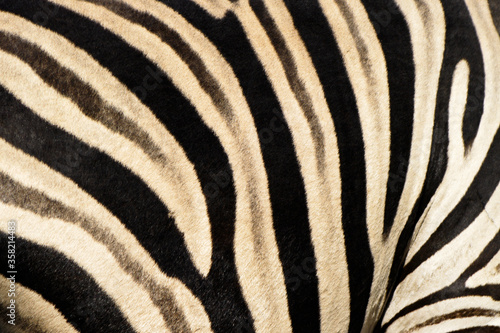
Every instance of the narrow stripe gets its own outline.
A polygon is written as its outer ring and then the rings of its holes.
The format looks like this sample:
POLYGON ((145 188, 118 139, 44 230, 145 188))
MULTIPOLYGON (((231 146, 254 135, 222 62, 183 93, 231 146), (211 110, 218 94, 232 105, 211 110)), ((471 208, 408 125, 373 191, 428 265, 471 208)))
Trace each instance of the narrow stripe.
MULTIPOLYGON (((298 73, 297 63, 294 59, 289 45, 294 45, 290 39, 286 43, 286 31, 278 26, 277 22, 275 22, 276 18, 271 16, 266 7, 268 6, 273 7, 270 3, 265 4, 261 1, 257 1, 251 5, 255 12, 267 34, 278 56, 283 67, 284 73, 294 94, 295 98, 299 104, 310 127, 314 145, 315 155, 317 162, 318 170, 320 174, 325 173, 325 146, 324 148, 325 137, 324 133, 314 109, 311 92, 307 90, 298 73)), ((289 30, 293 29, 293 25, 287 29, 289 30)), ((282 11, 279 15, 285 15, 282 11)), ((289 21, 293 18, 287 17, 289 21)), ((296 50, 295 55, 299 54, 296 50)))
POLYGON ((465 150, 462 138, 462 128, 463 118, 466 106, 468 93, 469 75, 469 68, 468 64, 465 60, 461 60, 455 68, 451 89, 448 113, 449 111, 449 142, 448 155, 449 163, 453 165, 458 165, 462 163, 465 157, 465 150))
MULTIPOLYGON (((458 318, 452 319, 430 326, 424 326, 417 331, 420 333, 449 332, 470 327, 493 326, 497 326, 497 331, 500 330, 500 321, 497 317, 481 316, 477 317, 472 317, 458 318)), ((477 332, 483 332, 482 329, 477 332)))
POLYGON ((434 317, 420 324, 414 326, 410 328, 407 332, 414 332, 426 326, 435 325, 448 320, 460 318, 481 317, 492 317, 492 319, 495 317, 500 317, 500 311, 496 311, 492 310, 477 308, 466 308, 468 309, 463 309, 452 312, 445 315, 434 317))
POLYGON ((476 333, 480 331, 482 333, 497 333, 500 331, 500 327, 496 326, 485 325, 480 327, 478 326, 473 326, 465 328, 460 328, 449 333, 476 333))
POLYGON ((446 299, 440 302, 424 306, 399 318, 386 328, 389 330, 398 331, 400 332, 432 318, 446 315, 453 312, 461 311, 467 308, 479 308, 491 311, 500 311, 500 302, 494 300, 488 296, 480 297, 482 296, 468 296, 457 299, 446 299))

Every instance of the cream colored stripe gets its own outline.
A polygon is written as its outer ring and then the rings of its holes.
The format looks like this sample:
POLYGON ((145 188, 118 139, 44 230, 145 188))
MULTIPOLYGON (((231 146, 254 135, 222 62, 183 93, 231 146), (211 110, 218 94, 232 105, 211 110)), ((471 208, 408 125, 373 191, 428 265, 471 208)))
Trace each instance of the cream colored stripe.
POLYGON ((407 220, 422 189, 430 156, 436 102, 440 73, 444 51, 445 39, 445 19, 443 10, 440 2, 436 0, 421 0, 417 1, 395 0, 404 15, 409 27, 415 67, 415 87, 413 129, 410 155, 405 183, 396 214, 394 224, 401 227, 395 234, 399 234, 407 220))
POLYGON ((500 201, 500 186, 498 186, 484 210, 469 226, 450 242, 419 266, 401 282, 398 285, 394 293, 391 303, 386 311, 385 318, 390 319, 403 308, 451 284, 477 259, 484 249, 500 230, 500 225, 493 224, 489 214, 493 214, 493 216, 500 216, 500 207, 497 206, 500 201))
POLYGON ((463 115, 464 115, 467 99, 469 79, 469 67, 467 61, 462 59, 457 65, 454 72, 453 77, 450 96, 449 107, 449 144, 448 155, 449 163, 453 165, 460 164, 465 157, 465 152, 462 134, 463 115))
MULTIPOLYGON (((498 252, 489 262, 486 266, 477 272, 469 278, 466 282, 466 288, 473 288, 486 285, 500 285, 500 274, 499 270, 500 266, 500 252, 498 252)), ((500 220, 500 214, 496 214, 496 220, 500 220)))
MULTIPOLYGON (((307 88, 311 94, 317 112, 314 116, 320 115, 320 124, 329 142, 321 142, 326 148, 328 164, 327 179, 319 171, 323 166, 319 166, 316 158, 315 145, 312 132, 307 120, 289 84, 279 57, 266 33, 247 2, 241 2, 233 9, 244 29, 250 42, 258 57, 276 94, 291 132, 305 185, 313 243, 315 249, 317 264, 316 268, 320 285, 319 289, 321 313, 321 328, 327 331, 334 329, 347 329, 349 321, 349 289, 347 268, 342 230, 339 226, 341 222, 340 197, 340 180, 338 174, 338 156, 335 156, 336 148, 335 136, 331 119, 327 117, 321 89, 319 82, 314 79, 313 70, 309 75, 304 72, 312 68, 312 64, 306 64, 311 61, 298 55, 301 49, 290 49, 297 61, 296 66, 307 88), (315 88, 320 88, 313 93, 310 91, 315 88), (333 206, 334 202, 340 206, 333 206)), ((286 30, 285 37, 289 43, 301 42, 289 23, 279 22, 281 29, 286 30)))
MULTIPOLYGON (((466 287, 471 288, 489 284, 491 285, 495 284, 500 285, 500 250, 489 262, 486 266, 478 271, 469 278, 466 282, 466 287)), ((496 197, 492 196, 489 201, 484 210, 484 214, 486 214, 488 219, 490 223, 496 226, 498 232, 500 229, 500 197, 496 197)), ((500 185, 498 185, 494 193, 500 192, 500 185)))
MULTIPOLYGON (((321 142, 315 142, 324 153, 326 157, 317 163, 324 163, 318 166, 321 171, 316 176, 321 178, 321 185, 317 184, 318 192, 322 193, 322 201, 318 210, 312 207, 313 201, 320 199, 308 192, 308 198, 314 198, 308 202, 311 213, 319 215, 319 210, 322 210, 322 218, 315 217, 310 219, 311 236, 315 252, 319 294, 321 323, 321 330, 327 332, 336 329, 347 329, 349 314, 348 275, 342 226, 341 191, 340 166, 336 133, 329 109, 324 94, 322 86, 308 52, 298 32, 293 25, 293 20, 283 1, 265 0, 265 5, 268 11, 284 40, 293 58, 294 63, 288 64, 295 67, 300 80, 304 85, 307 94, 312 104, 310 109, 315 112, 311 116, 317 118, 320 128, 314 130, 322 132, 321 142)), ((317 156, 313 152, 312 156, 317 156)))
POLYGON ((449 163, 442 182, 436 192, 418 224, 415 238, 407 256, 406 263, 408 263, 439 225, 459 202, 468 189, 480 168, 492 143, 494 137, 500 125, 500 113, 498 109, 500 105, 500 82, 498 78, 500 74, 500 58, 496 55, 500 54, 500 39, 496 31, 487 7, 482 5, 482 2, 466 1, 480 42, 483 59, 485 75, 485 88, 484 109, 476 137, 468 154, 462 161, 455 161, 459 164, 449 163), (433 205, 433 201, 440 204, 433 205))
MULTIPOLYGON (((18 36, 38 46, 67 68, 84 80, 97 91, 106 102, 115 107, 147 133, 156 145, 168 159, 169 164, 156 161, 157 175, 162 177, 148 177, 151 181, 147 184, 153 188, 171 211, 180 230, 183 234, 188 248, 195 265, 204 276, 208 274, 211 264, 211 252, 212 247, 209 221, 204 197, 193 166, 173 136, 162 126, 149 109, 144 106, 129 90, 87 54, 59 35, 31 23, 17 16, 0 11, 0 29, 18 36)), ((136 167, 134 171, 145 179, 145 173, 136 167)))
POLYGON ((320 3, 323 11, 330 25, 343 57, 344 62, 355 96, 361 123, 365 151, 367 186, 367 221, 371 250, 375 257, 375 263, 377 267, 377 253, 381 254, 385 196, 389 169, 390 155, 390 128, 389 95, 385 58, 374 28, 371 24, 363 5, 359 0, 349 1, 340 0, 334 1, 321 0, 320 3))
MULTIPOLYGON (((399 318, 390 325, 387 329, 387 333, 395 332, 403 332, 407 329, 413 327, 434 317, 442 316, 460 310, 470 308, 479 308, 489 310, 500 311, 500 302, 494 300, 489 297, 475 296, 469 296, 451 299, 448 299, 422 307, 399 318)), ((385 316, 382 325, 392 319, 385 316)))
MULTIPOLYGON (((136 331, 145 333, 158 332, 169 332, 158 309, 154 305, 145 289, 132 280, 130 276, 122 270, 112 255, 105 246, 97 242, 83 230, 75 225, 64 222, 58 219, 47 219, 16 207, 0 203, 0 211, 3 216, 8 216, 17 221, 16 235, 38 244, 52 248, 62 253, 72 260, 88 273, 112 299, 136 331)), ((7 233, 7 224, 1 224, 0 230, 7 233)))
POLYGON ((125 228, 121 222, 99 203, 70 180, 64 177, 36 159, 13 147, 0 138, 0 171, 5 173, 21 184, 43 193, 50 198, 59 202, 66 206, 74 209, 84 216, 89 217, 91 225, 85 230, 93 235, 92 236, 105 244, 122 266, 135 270, 131 275, 141 275, 141 283, 145 284, 156 294, 164 293, 164 289, 172 292, 175 297, 176 304, 181 310, 192 331, 201 330, 205 332, 210 330, 210 321, 200 301, 178 280, 165 275, 146 251, 132 234, 125 228), (100 230, 111 236, 112 243, 107 242, 95 231, 100 230), (115 253, 114 249, 121 249, 121 253, 115 253))
POLYGON ((320 4, 334 35, 342 55, 347 72, 355 95, 362 131, 365 150, 366 172, 366 217, 370 246, 374 261, 374 273, 371 293, 367 308, 364 331, 369 331, 379 315, 385 294, 385 286, 389 275, 388 258, 392 257, 398 237, 391 237, 389 246, 383 243, 384 208, 390 160, 390 120, 389 93, 386 64, 382 48, 364 7, 360 1, 329 1, 321 0, 320 4))
MULTIPOLYGON (((76 333, 78 332, 64 317, 55 307, 55 306, 47 301, 40 295, 34 291, 24 286, 19 281, 15 281, 15 295, 16 317, 16 326, 25 329, 29 329, 29 332, 36 333, 51 333, 55 332, 76 333)), ((7 297, 8 292, 10 285, 10 280, 2 276, 0 278, 0 290, 2 297, 0 297, 0 304, 4 310, 10 303, 11 298, 7 297)), ((11 319, 3 317, 2 322, 11 319)))
MULTIPOLYGON (((448 320, 436 325, 426 326, 417 330, 411 332, 414 333, 425 333, 448 332, 452 332, 461 330, 469 328, 490 326, 495 327, 500 327, 500 318, 495 318, 484 316, 479 316, 477 317, 470 317, 448 320)), ((475 332, 481 332, 480 330, 475 332)))
POLYGON ((164 202, 169 202, 168 196, 169 194, 168 187, 164 186, 166 180, 161 175, 161 170, 158 165, 154 164, 139 147, 122 136, 109 130, 101 124, 91 120, 82 114, 76 105, 43 82, 33 71, 30 67, 15 57, 2 51, 0 55, 0 65, 5 69, 1 78, 0 82, 29 108, 48 121, 64 129, 90 145, 98 148, 129 168, 146 182, 164 202))
POLYGON ((235 252, 236 264, 243 292, 253 316, 256 329, 265 330, 273 329, 285 332, 290 329, 290 324, 283 273, 279 262, 278 251, 273 231, 272 218, 266 175, 259 147, 258 138, 251 118, 245 118, 244 113, 238 113, 240 105, 232 110, 234 119, 224 119, 224 110, 217 110, 213 104, 211 99, 201 87, 197 79, 175 51, 156 36, 139 26, 131 23, 103 8, 82 1, 54 0, 52 1, 79 13, 99 23, 142 52, 168 74, 172 81, 197 109, 203 120, 217 135, 228 156, 233 172, 237 197, 236 208, 235 252))

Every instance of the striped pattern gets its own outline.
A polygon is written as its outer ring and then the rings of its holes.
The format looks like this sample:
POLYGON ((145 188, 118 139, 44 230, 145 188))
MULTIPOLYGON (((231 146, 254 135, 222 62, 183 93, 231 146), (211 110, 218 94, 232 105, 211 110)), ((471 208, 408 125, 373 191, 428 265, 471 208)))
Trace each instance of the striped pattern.
POLYGON ((8 273, 2 268, 0 280, 2 332, 450 332, 500 329, 500 60, 499 9, 494 0, 414 0, 325 0, 303 1, 261 0, 36 0, 0 1, 0 226, 0 239, 6 244, 9 220, 17 221, 17 326, 6 323, 8 273))

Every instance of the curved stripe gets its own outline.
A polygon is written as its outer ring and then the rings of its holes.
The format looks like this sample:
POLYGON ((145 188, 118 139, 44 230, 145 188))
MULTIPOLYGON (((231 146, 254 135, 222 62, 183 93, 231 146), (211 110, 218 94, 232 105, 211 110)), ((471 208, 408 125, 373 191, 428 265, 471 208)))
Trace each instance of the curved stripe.
MULTIPOLYGON (((39 294, 16 281, 16 295, 15 299, 16 309, 16 323, 15 327, 22 330, 33 333, 46 333, 59 332, 76 333, 78 332, 64 317, 54 305, 47 301, 39 294)), ((0 304, 3 310, 9 305, 10 298, 6 297, 10 284, 9 280, 1 275, 0 280, 0 291, 2 295, 0 299, 0 304)), ((11 332, 12 327, 10 325, 5 327, 11 332)), ((2 323, 6 320, 4 316, 2 323)))
POLYGON ((410 332, 427 333, 446 332, 450 332, 461 329, 465 329, 471 327, 496 326, 500 327, 500 319, 498 318, 487 316, 478 316, 476 317, 470 317, 454 319, 448 320, 435 325, 428 326, 420 328, 414 331, 408 331, 410 332))
MULTIPOLYGON (((491 285, 495 284, 500 285, 500 252, 498 252, 488 263, 487 265, 472 275, 465 283, 466 287, 473 288, 485 285, 491 285)), ((496 226, 497 230, 500 230, 500 197, 496 197, 492 196, 489 202, 484 209, 484 213, 487 217, 490 223, 496 226)), ((500 192, 500 185, 498 185, 496 191, 496 192, 500 192)))
MULTIPOLYGON (((335 129, 319 78, 301 38, 294 26, 292 18, 282 1, 265 1, 260 11, 262 24, 272 43, 281 63, 291 90, 302 110, 309 125, 314 144, 313 151, 308 153, 316 157, 317 175, 311 174, 313 170, 304 170, 304 160, 301 161, 303 177, 306 181, 310 224, 312 240, 316 257, 321 323, 321 330, 328 331, 345 326, 348 322, 348 279, 342 228, 340 164, 335 129), (314 177, 319 177, 319 183, 307 184, 314 177), (321 199, 317 193, 321 193, 321 199)), ((278 82, 278 73, 272 73, 271 81, 278 82)), ((294 134, 294 142, 296 146, 303 143, 297 140, 298 135, 294 134)), ((255 48, 263 48, 259 43, 252 43, 255 48)), ((261 55, 260 59, 265 67, 267 62, 261 55)), ((291 127, 293 135, 295 129, 291 127)), ((284 110, 286 118, 287 110, 284 110)))
POLYGON ((43 217, 60 219, 69 223, 74 223, 86 231, 98 242, 102 243, 115 258, 123 270, 132 276, 135 282, 142 284, 148 291, 153 302, 159 308, 165 319, 174 332, 189 329, 193 331, 199 330, 210 331, 210 322, 201 303, 181 282, 164 274, 150 256, 141 246, 130 232, 111 214, 102 206, 70 180, 62 176, 35 159, 12 147, 0 139, 0 155, 5 156, 0 162, 0 181, 2 185, 0 192, 0 201, 14 205, 43 217))
MULTIPOLYGON (((492 258, 486 266, 471 276, 466 282, 466 287, 471 288, 488 285, 494 285, 492 284, 500 285, 500 251, 492 258)), ((497 213, 497 220, 500 220, 500 215, 497 213)))
POLYGON ((390 243, 384 244, 383 236, 384 206, 390 162, 390 122, 389 91, 385 58, 374 27, 366 22, 370 22, 368 15, 361 1, 346 1, 340 0, 335 2, 327 1, 319 1, 331 28, 340 50, 355 96, 360 119, 365 150, 366 172, 366 222, 369 238, 369 242, 374 261, 373 282, 365 316, 365 324, 362 331, 370 331, 381 311, 389 274, 387 267, 387 259, 392 257, 396 247, 398 234, 402 229, 401 223, 395 223, 395 236, 390 235, 390 243))
POLYGON ((86 2, 76 2, 64 0, 52 0, 56 3, 87 17, 97 22, 145 54, 148 58, 157 63, 179 89, 191 102, 200 114, 204 122, 215 132, 227 153, 234 175, 236 194, 235 258, 242 290, 254 318, 254 324, 258 330, 273 330, 287 331, 290 327, 284 280, 278 256, 278 251, 273 231, 272 219, 266 175, 259 147, 258 137, 249 112, 245 112, 246 104, 232 105, 233 110, 218 110, 210 95, 202 88, 198 79, 179 55, 167 44, 163 43, 159 37, 103 8, 86 2))
POLYGON ((465 156, 465 150, 462 135, 462 130, 463 118, 467 101, 469 78, 469 67, 466 60, 461 60, 456 66, 453 76, 449 104, 449 139, 448 158, 450 164, 458 164, 462 163, 465 156))
POLYGON ((463 310, 469 308, 478 308, 489 311, 500 311, 500 302, 492 300, 490 297, 472 296, 465 297, 461 297, 452 299, 448 299, 437 303, 424 306, 399 318, 387 327, 387 332, 401 332, 408 328, 416 326, 416 324, 424 322, 434 317, 441 317, 451 313, 463 310))
POLYGON ((396 215, 395 221, 405 224, 423 187, 430 154, 434 116, 440 72, 444 53, 445 35, 445 19, 443 9, 439 1, 431 0, 412 2, 401 0, 396 0, 397 4, 405 17, 409 27, 415 66, 415 87, 413 129, 410 157, 406 179, 396 215))
POLYGON ((477 308, 467 308, 459 310, 443 315, 439 316, 435 316, 420 324, 414 326, 410 328, 407 332, 413 332, 418 330, 427 326, 436 325, 446 321, 455 319, 460 318, 485 317, 500 317, 500 311, 489 310, 485 309, 477 308))
POLYGON ((460 277, 480 255, 484 249, 500 230, 500 225, 493 224, 488 212, 494 212, 498 215, 500 209, 497 203, 500 202, 500 186, 498 186, 484 210, 466 229, 451 242, 446 245, 423 263, 401 282, 400 282, 395 291, 391 302, 387 308, 383 322, 385 323, 395 316, 400 310, 417 301, 450 285, 460 277))
MULTIPOLYGON (((313 96, 322 92, 322 89, 311 91, 316 83, 312 76, 306 74, 310 60, 299 56, 300 49, 289 48, 295 58, 293 63, 288 66, 296 66, 301 79, 306 81, 306 93, 312 96, 314 114, 307 114, 294 92, 293 81, 289 82, 283 62, 264 29, 251 9, 247 2, 240 2, 234 10, 246 33, 248 38, 260 61, 277 96, 292 135, 306 190, 313 244, 317 262, 316 267, 318 278, 322 330, 330 330, 334 328, 347 327, 349 315, 348 275, 341 221, 340 198, 340 181, 336 140, 333 124, 321 96, 313 96), (324 136, 321 142, 313 133, 320 128, 310 128, 308 117, 317 119, 324 136), (316 152, 319 147, 330 154, 322 162, 316 152)), ((285 40, 299 40, 297 33, 288 31, 283 34, 285 40)))
MULTIPOLYGON (((174 215, 176 223, 183 235, 195 265, 205 277, 211 267, 211 248, 210 228, 205 200, 193 166, 179 145, 168 131, 159 123, 150 110, 140 103, 134 95, 87 54, 62 37, 50 31, 41 28, 23 19, 9 13, 0 13, 1 30, 14 34, 40 47, 69 70, 57 68, 57 64, 47 58, 48 75, 57 70, 60 75, 65 75, 72 84, 73 93, 68 96, 73 99, 88 116, 102 123, 113 131, 123 135, 138 145, 153 163, 158 165, 160 180, 153 178, 148 184, 157 193, 174 215), (94 107, 86 110, 89 105, 94 107)), ((34 48, 33 61, 42 62, 44 55, 34 48)), ((148 178, 140 168, 131 168, 146 181, 148 178)), ((24 59, 29 51, 29 46, 19 48, 23 53, 24 59)), ((66 87, 59 87, 60 91, 66 87)), ((57 81, 53 84, 57 87, 57 81)))
MULTIPOLYGON (((18 227, 16 235, 39 244, 53 248, 62 253, 75 262, 92 276, 103 289, 113 300, 136 331, 145 333, 156 332, 171 332, 166 326, 159 311, 153 304, 146 290, 135 282, 119 265, 104 245, 98 243, 79 227, 75 225, 67 223, 55 218, 44 218, 25 210, 2 203, 0 203, 0 210, 4 216, 10 216, 18 222, 18 227)), ((3 232, 7 232, 6 224, 2 224, 0 228, 3 232)))
POLYGON ((500 54, 500 37, 494 33, 494 26, 487 8, 473 1, 466 1, 480 42, 483 58, 485 73, 485 86, 484 109, 477 134, 467 155, 459 164, 448 164, 444 178, 422 216, 417 225, 414 239, 407 256, 405 264, 407 264, 425 243, 432 233, 436 231, 440 224, 459 202, 466 192, 481 167, 500 125, 500 113, 497 108, 500 103, 500 83, 497 79, 500 75, 500 59, 494 55, 500 54), (434 206, 433 203, 440 203, 434 206))
POLYGON ((17 58, 2 51, 0 55, 0 64, 6 68, 0 82, 29 108, 46 120, 64 129, 90 145, 98 148, 129 168, 146 182, 164 202, 168 202, 169 188, 161 185, 165 183, 160 167, 154 164, 139 147, 122 136, 107 129, 99 123, 87 118, 73 102, 65 97, 61 96, 58 92, 41 80, 31 68, 17 58))

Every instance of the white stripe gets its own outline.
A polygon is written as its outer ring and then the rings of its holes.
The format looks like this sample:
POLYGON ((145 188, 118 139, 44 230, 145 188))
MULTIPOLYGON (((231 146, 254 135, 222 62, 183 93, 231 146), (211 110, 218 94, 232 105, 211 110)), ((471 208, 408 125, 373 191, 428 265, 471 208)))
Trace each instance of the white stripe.
MULTIPOLYGON (((471 308, 477 308, 496 311, 500 311, 500 302, 494 300, 486 296, 468 296, 444 300, 437 303, 424 306, 399 318, 390 325, 387 329, 387 333, 394 332, 402 332, 406 329, 413 327, 432 318, 445 315, 460 310, 471 308)), ((387 322, 385 317, 382 325, 387 322)))
MULTIPOLYGON (((47 219, 16 207, 0 203, 0 211, 3 216, 8 216, 17 221, 16 235, 32 242, 52 248, 62 253, 88 273, 115 303, 134 329, 138 332, 150 333, 155 332, 170 332, 165 323, 158 309, 152 302, 146 290, 141 286, 134 282, 131 276, 125 273, 105 246, 97 242, 83 230, 75 225, 56 219, 47 219)), ((0 224, 1 232, 7 232, 7 224, 0 224)))
MULTIPOLYGON (((419 333, 428 333, 447 332, 451 332, 463 329, 471 328, 476 327, 485 327, 487 326, 500 327, 500 318, 484 317, 479 316, 477 317, 471 317, 455 319, 445 321, 441 323, 435 325, 427 326, 412 332, 419 333)), ((396 332, 395 330, 390 332, 396 332)))
MULTIPOLYGON (((85 131, 74 131, 75 136, 81 133, 82 139, 105 151, 112 157, 121 162, 142 178, 147 184, 160 198, 171 211, 179 230, 183 233, 188 249, 195 265, 204 277, 208 274, 211 264, 211 256, 212 248, 210 228, 205 200, 192 163, 188 160, 184 152, 173 136, 162 126, 149 109, 142 105, 134 95, 105 69, 100 66, 94 59, 65 39, 49 30, 41 28, 17 16, 0 11, 0 29, 18 36, 40 47, 64 66, 72 71, 99 93, 104 101, 110 105, 114 106, 131 121, 136 124, 150 136, 156 146, 160 148, 170 163, 156 163, 136 147, 130 144, 129 158, 118 157, 111 149, 105 149, 106 143, 102 141, 98 144, 86 136, 85 131), (154 169, 138 164, 138 160, 147 162, 154 169)), ((71 121, 77 124, 76 117, 71 121)), ((69 127, 64 129, 71 131, 69 127)))
MULTIPOLYGON (((31 331, 35 330, 38 333, 44 332, 48 333, 55 332, 76 333, 78 332, 72 325, 68 323, 66 319, 53 304, 49 302, 36 292, 27 287, 23 286, 19 281, 15 281, 15 297, 11 298, 7 296, 10 288, 10 280, 3 276, 0 276, 0 290, 2 297, 0 297, 0 303, 3 309, 10 305, 10 301, 12 298, 15 302, 15 312, 16 318, 15 323, 17 327, 31 331)), ((3 325, 11 317, 5 317, 1 320, 3 325)), ((13 326, 6 324, 10 331, 13 326)))
POLYGON ((384 322, 386 322, 402 309, 407 306, 435 292, 440 290, 453 283, 473 262, 482 252, 487 245, 495 236, 500 229, 499 226, 492 223, 487 211, 498 213, 499 209, 496 204, 500 201, 500 185, 493 194, 485 209, 469 226, 450 242, 419 266, 401 282, 398 285, 394 293, 392 300, 385 313, 384 322))
MULTIPOLYGON (((182 282, 177 279, 166 276, 144 248, 123 224, 103 206, 69 179, 56 172, 36 159, 13 147, 0 138, 0 171, 5 173, 14 180, 24 186, 29 187, 42 193, 48 197, 61 203, 67 207, 75 209, 78 213, 91 219, 95 227, 108 232, 118 244, 127 251, 119 254, 121 258, 126 258, 135 264, 140 266, 143 271, 144 277, 150 278, 160 286, 172 292, 176 300, 176 304, 182 311, 192 331, 201 330, 210 331, 210 321, 201 303, 182 282)), ((108 246, 112 244, 103 244, 108 246)))
POLYGON ((467 101, 469 78, 469 67, 467 61, 462 59, 457 65, 454 72, 451 89, 449 105, 449 140, 448 157, 450 165, 454 165, 462 163, 465 156, 465 152, 462 134, 463 117, 467 101))
MULTIPOLYGON (((320 144, 325 156, 323 163, 320 167, 324 171, 318 175, 322 179, 317 185, 316 191, 322 193, 322 200, 321 205, 314 204, 315 194, 311 194, 310 185, 307 194, 309 201, 311 237, 316 259, 316 272, 318 279, 321 325, 321 331, 330 331, 334 328, 346 327, 349 314, 348 276, 344 245, 342 225, 341 192, 340 165, 338 151, 337 139, 332 118, 324 94, 322 86, 308 52, 298 32, 293 24, 293 19, 282 1, 270 0, 265 0, 265 6, 284 39, 291 54, 299 77, 311 102, 310 106, 321 128, 315 129, 323 134, 320 144), (320 209, 323 218, 318 218, 320 209)), ((310 157, 317 155, 312 151, 310 157)))
POLYGON ((449 163, 443 180, 419 221, 416 228, 416 236, 409 251, 406 261, 407 264, 415 254, 422 246, 433 232, 437 229, 440 224, 459 202, 465 194, 481 166, 492 143, 494 137, 500 126, 500 113, 498 109, 500 105, 500 82, 498 78, 500 74, 500 59, 496 55, 500 54, 500 39, 496 31, 487 7, 475 1, 466 1, 480 42, 483 58, 485 77, 485 88, 484 109, 476 137, 469 152, 466 157, 461 163, 455 164, 449 163))
POLYGON ((236 194, 235 257, 242 290, 252 313, 256 327, 262 326, 271 328, 288 330, 290 326, 284 279, 278 255, 278 251, 273 231, 272 218, 266 175, 262 158, 260 154, 258 138, 252 119, 244 116, 244 112, 238 113, 244 105, 234 106, 232 119, 225 119, 222 110, 217 110, 209 96, 201 87, 197 79, 179 55, 168 45, 142 27, 128 21, 99 6, 84 2, 77 2, 65 0, 53 0, 53 2, 79 13, 97 22, 142 52, 168 74, 174 84, 193 104, 206 124, 215 132, 226 152, 234 175, 236 194), (250 209, 252 203, 257 209, 250 209))

